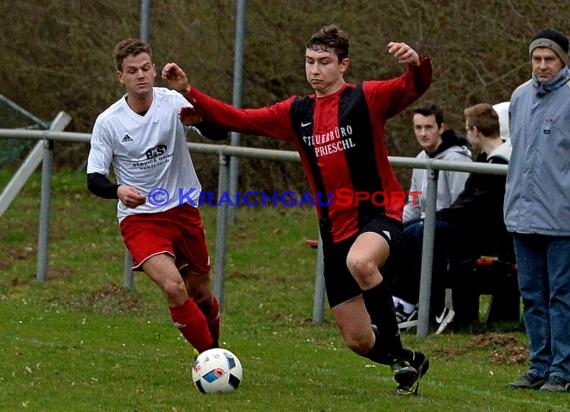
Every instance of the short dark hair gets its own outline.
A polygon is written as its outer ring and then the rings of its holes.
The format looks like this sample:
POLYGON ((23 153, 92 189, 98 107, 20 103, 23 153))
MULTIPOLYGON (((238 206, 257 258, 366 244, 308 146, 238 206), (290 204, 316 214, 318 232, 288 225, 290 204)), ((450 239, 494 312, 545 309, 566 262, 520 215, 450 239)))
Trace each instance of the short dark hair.
POLYGON ((466 127, 471 128, 476 127, 485 137, 496 137, 500 136, 500 128, 499 117, 497 113, 490 104, 485 103, 481 103, 464 109, 464 113, 466 120, 466 127))
POLYGON ((131 55, 136 56, 141 53, 145 53, 149 55, 152 60, 152 52, 151 47, 140 39, 133 38, 129 38, 119 42, 115 47, 113 51, 113 56, 116 64, 117 70, 122 71, 122 67, 123 61, 127 56, 131 55))
POLYGON ((441 127, 444 121, 443 109, 438 105, 432 102, 427 102, 418 106, 413 110, 413 114, 420 114, 427 117, 428 116, 434 115, 438 127, 441 127))
POLYGON ((328 51, 333 50, 338 57, 339 62, 348 57, 349 55, 349 41, 347 35, 336 25, 332 24, 323 27, 316 33, 312 35, 311 39, 307 43, 305 48, 319 51, 323 50, 328 51))

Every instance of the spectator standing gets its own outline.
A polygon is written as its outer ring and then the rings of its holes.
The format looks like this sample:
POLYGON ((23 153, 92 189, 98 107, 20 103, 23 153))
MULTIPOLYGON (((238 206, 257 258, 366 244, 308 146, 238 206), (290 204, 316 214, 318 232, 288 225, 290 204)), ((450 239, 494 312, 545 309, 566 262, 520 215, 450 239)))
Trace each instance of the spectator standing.
POLYGON ((532 70, 532 78, 514 90, 510 100, 510 128, 513 150, 507 177, 504 216, 507 229, 513 233, 518 270, 518 281, 524 308, 524 321, 528 338, 530 367, 522 377, 506 386, 515 389, 537 389, 550 392, 570 392, 570 274, 570 72, 568 68, 569 39, 560 32, 546 28, 538 33, 530 40, 529 51, 532 70))

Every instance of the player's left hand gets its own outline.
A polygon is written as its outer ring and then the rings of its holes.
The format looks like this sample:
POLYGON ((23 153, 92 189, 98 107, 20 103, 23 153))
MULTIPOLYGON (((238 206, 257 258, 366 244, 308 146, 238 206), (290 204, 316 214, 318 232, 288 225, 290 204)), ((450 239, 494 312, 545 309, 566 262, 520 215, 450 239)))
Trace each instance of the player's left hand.
POLYGON ((201 122, 203 118, 202 114, 199 110, 192 106, 182 107, 179 113, 179 117, 182 123, 186 126, 191 126, 201 122))
POLYGON ((415 50, 405 43, 399 42, 391 42, 387 44, 388 48, 388 52, 398 59, 399 64, 412 64, 418 66, 420 65, 420 59, 418 54, 415 50))

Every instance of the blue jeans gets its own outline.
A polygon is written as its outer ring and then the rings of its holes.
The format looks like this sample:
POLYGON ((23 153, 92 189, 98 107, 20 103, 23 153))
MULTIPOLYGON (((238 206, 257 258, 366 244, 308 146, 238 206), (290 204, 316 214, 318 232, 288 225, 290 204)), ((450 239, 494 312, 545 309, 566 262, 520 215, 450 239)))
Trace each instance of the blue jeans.
POLYGON ((554 376, 570 381, 570 237, 560 237, 541 235, 514 234, 514 240, 515 250, 518 267, 518 278, 520 291, 524 306, 524 320, 529 342, 530 367, 529 374, 538 377, 546 378, 554 376))

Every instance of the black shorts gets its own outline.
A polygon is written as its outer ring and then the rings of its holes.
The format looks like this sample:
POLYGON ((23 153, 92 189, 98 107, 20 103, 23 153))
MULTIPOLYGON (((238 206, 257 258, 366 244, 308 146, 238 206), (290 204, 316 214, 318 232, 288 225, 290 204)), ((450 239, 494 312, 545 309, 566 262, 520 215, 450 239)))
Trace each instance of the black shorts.
POLYGON ((324 266, 324 276, 328 301, 331 308, 360 295, 362 292, 358 284, 347 267, 346 260, 349 251, 354 242, 359 235, 366 232, 378 233, 387 241, 390 248, 390 255, 384 267, 380 268, 384 281, 389 287, 393 284, 404 257, 403 235, 402 224, 398 221, 384 215, 377 215, 365 223, 358 234, 340 242, 334 244, 325 233, 321 233, 323 244, 324 266))

